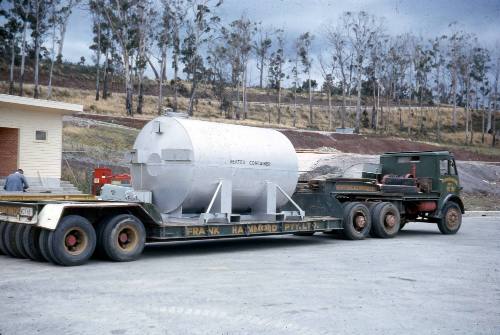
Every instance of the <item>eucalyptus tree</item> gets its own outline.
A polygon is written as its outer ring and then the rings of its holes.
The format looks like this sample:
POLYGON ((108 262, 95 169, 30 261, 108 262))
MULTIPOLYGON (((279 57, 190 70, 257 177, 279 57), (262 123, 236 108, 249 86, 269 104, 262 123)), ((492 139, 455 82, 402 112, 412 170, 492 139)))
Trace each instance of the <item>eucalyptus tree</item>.
POLYGON ((323 90, 326 91, 327 95, 328 107, 328 112, 329 130, 332 130, 333 126, 332 101, 332 96, 334 88, 334 84, 335 62, 333 58, 331 57, 325 59, 321 53, 318 58, 321 70, 321 72, 324 82, 323 86, 323 90))
POLYGON ((446 63, 444 45, 443 41, 444 43, 448 37, 444 36, 437 37, 429 41, 431 44, 431 48, 429 51, 431 59, 431 67, 434 72, 434 79, 433 81, 435 85, 434 90, 435 91, 434 100, 437 106, 436 111, 436 139, 438 142, 441 141, 441 112, 440 108, 444 97, 445 84, 443 78, 443 74, 446 63))
POLYGON ((19 37, 22 26, 22 22, 17 14, 18 6, 15 2, 9 3, 4 9, 0 9, 0 18, 6 22, 0 28, 0 40, 2 44, 0 51, 6 59, 10 58, 9 67, 9 94, 14 94, 14 70, 17 51, 19 48, 19 37))
POLYGON ((492 135, 492 141, 491 146, 495 148, 496 142, 496 137, 497 133, 496 126, 496 115, 498 111, 499 92, 498 91, 499 87, 500 73, 500 41, 497 41, 494 51, 493 56, 494 54, 492 65, 493 74, 492 77, 492 84, 493 86, 491 92, 493 93, 493 97, 491 105, 490 110, 493 110, 492 117, 487 119, 491 120, 491 127, 490 131, 492 135))
POLYGON ((379 30, 381 29, 381 24, 371 15, 364 11, 358 12, 344 12, 342 19, 349 30, 348 39, 350 46, 353 50, 354 56, 354 64, 356 72, 357 94, 355 132, 359 132, 361 116, 361 101, 362 81, 369 51, 372 46, 374 38, 379 30))
POLYGON ((213 37, 212 33, 219 24, 220 19, 215 12, 216 8, 222 4, 222 0, 215 1, 209 0, 194 0, 190 2, 190 7, 187 14, 189 18, 186 22, 186 36, 183 41, 181 52, 182 57, 181 59, 184 64, 184 70, 191 85, 188 109, 188 114, 192 117, 198 86, 204 75, 205 70, 202 54, 205 46, 213 37))
POLYGON ((298 47, 297 46, 298 55, 302 65, 303 73, 307 76, 308 84, 309 108, 309 125, 314 125, 314 119, 312 103, 312 93, 311 72, 312 68, 313 58, 311 53, 312 43, 314 36, 307 32, 299 36, 296 42, 298 47))
POLYGON ((259 88, 262 89, 263 85, 264 72, 267 65, 269 56, 268 57, 269 51, 272 45, 272 39, 269 30, 263 28, 261 21, 256 28, 256 38, 253 43, 253 47, 255 54, 257 63, 256 66, 259 72, 259 88))
MULTIPOLYGON (((272 53, 270 57, 269 65, 268 70, 268 76, 269 86, 277 91, 277 101, 278 119, 278 123, 282 122, 281 121, 281 104, 282 86, 282 82, 285 77, 284 68, 283 68, 286 61, 285 57, 284 48, 285 48, 284 31, 280 29, 276 31, 275 36, 276 41, 275 44, 275 49, 272 53)), ((269 123, 271 123, 271 114, 269 109, 268 118, 269 123)))
POLYGON ((340 20, 337 25, 330 24, 325 27, 325 32, 327 44, 327 51, 330 55, 329 57, 333 60, 337 74, 336 77, 339 77, 342 97, 342 107, 340 113, 341 128, 345 128, 346 114, 346 104, 347 96, 350 92, 353 72, 353 52, 351 48, 349 48, 348 42, 349 28, 346 20, 340 20))
POLYGON ((52 89, 52 81, 54 65, 56 58, 56 44, 58 40, 58 27, 61 23, 60 8, 61 4, 61 0, 47 0, 48 14, 48 24, 50 32, 51 45, 50 54, 50 65, 48 82, 47 89, 47 99, 51 99, 52 89))
POLYGON ((39 71, 41 48, 45 39, 48 27, 47 21, 49 16, 47 12, 48 10, 47 2, 44 0, 30 0, 30 12, 29 16, 31 29, 31 37, 33 41, 34 45, 35 60, 34 63, 34 89, 33 98, 39 98, 40 91, 39 84, 39 71))
MULTIPOLYGON (((488 73, 489 67, 490 57, 488 49, 482 47, 477 44, 473 49, 471 63, 471 73, 470 75, 473 83, 472 84, 474 88, 474 93, 476 101, 476 110, 479 111, 479 105, 480 95, 484 96, 483 97, 483 106, 484 104, 484 99, 489 93, 490 88, 489 87, 488 73)), ((481 113, 482 117, 482 143, 484 143, 485 117, 483 108, 481 113)), ((473 123, 471 119, 471 137, 470 141, 472 145, 473 137, 473 123)))
POLYGON ((127 115, 133 116, 133 109, 132 100, 133 96, 132 71, 132 56, 135 50, 134 49, 133 40, 136 28, 135 23, 137 19, 138 4, 138 0, 106 0, 103 10, 106 18, 115 38, 120 48, 121 61, 124 68, 125 90, 126 94, 125 105, 127 115))

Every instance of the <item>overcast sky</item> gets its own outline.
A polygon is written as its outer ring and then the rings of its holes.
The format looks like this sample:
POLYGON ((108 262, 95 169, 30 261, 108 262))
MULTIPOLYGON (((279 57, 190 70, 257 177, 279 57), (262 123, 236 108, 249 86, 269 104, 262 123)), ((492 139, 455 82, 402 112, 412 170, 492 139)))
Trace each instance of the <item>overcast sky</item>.
MULTIPOLYGON (((476 34, 483 43, 493 45, 495 41, 500 40, 500 0, 364 0, 250 0, 246 1, 236 0, 225 0, 219 13, 224 22, 229 22, 240 17, 244 11, 253 21, 261 21, 266 26, 271 26, 285 29, 289 40, 308 30, 316 35, 315 44, 315 49, 319 49, 321 45, 321 27, 325 22, 334 21, 345 11, 358 11, 363 10, 384 19, 387 32, 393 35, 409 32, 426 37, 437 36, 448 32, 448 24, 453 21, 458 21, 463 29, 476 34)), ((80 9, 73 14, 68 30, 64 54, 65 59, 76 61, 83 55, 89 62, 92 54, 88 47, 92 38, 89 15, 80 9)))

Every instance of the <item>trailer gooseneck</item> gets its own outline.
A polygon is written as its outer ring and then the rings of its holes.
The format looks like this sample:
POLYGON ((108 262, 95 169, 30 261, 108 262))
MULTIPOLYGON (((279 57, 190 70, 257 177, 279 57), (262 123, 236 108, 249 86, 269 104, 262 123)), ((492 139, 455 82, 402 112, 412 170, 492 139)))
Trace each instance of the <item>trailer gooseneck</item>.
POLYGON ((460 186, 453 156, 447 152, 425 152, 389 153, 382 155, 377 169, 363 172, 363 178, 355 179, 321 177, 307 182, 298 182, 298 167, 296 152, 286 137, 274 130, 191 120, 180 117, 160 117, 148 123, 137 137, 131 156, 132 187, 105 185, 100 200, 64 196, 60 199, 34 195, 12 197, 0 195, 0 253, 68 266, 83 264, 96 253, 115 261, 129 261, 138 259, 147 243, 285 234, 312 235, 317 232, 329 233, 335 230, 342 230, 348 239, 362 239, 370 235, 382 238, 394 237, 407 222, 418 221, 436 223, 443 234, 453 234, 459 230, 464 209, 459 195, 460 186))

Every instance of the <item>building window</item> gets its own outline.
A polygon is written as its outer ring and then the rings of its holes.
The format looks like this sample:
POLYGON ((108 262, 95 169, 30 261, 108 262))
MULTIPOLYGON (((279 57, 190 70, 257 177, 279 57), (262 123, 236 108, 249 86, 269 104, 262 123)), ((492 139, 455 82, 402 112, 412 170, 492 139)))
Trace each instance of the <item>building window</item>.
POLYGON ((47 141, 47 131, 43 130, 36 130, 35 136, 35 140, 38 141, 47 141))

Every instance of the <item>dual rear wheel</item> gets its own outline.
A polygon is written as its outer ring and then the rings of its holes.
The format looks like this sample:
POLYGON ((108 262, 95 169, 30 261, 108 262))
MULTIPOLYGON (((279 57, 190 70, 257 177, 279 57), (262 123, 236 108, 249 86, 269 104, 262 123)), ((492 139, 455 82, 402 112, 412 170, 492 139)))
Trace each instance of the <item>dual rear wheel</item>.
POLYGON ((0 223, 0 253, 20 258, 27 258, 38 261, 45 261, 64 266, 74 266, 86 263, 94 253, 97 248, 103 256, 114 261, 132 261, 140 257, 145 245, 146 233, 143 223, 134 216, 127 214, 120 214, 106 218, 97 224, 97 233, 92 224, 84 217, 77 215, 69 215, 62 218, 56 229, 52 231, 47 229, 43 229, 30 225, 11 223, 0 223))
POLYGON ((358 240, 366 238, 371 233, 373 236, 381 238, 390 238, 396 236, 400 228, 400 213, 396 206, 388 202, 382 202, 369 205, 359 202, 349 202, 344 205, 343 220, 343 232, 345 237, 351 240, 358 240))

